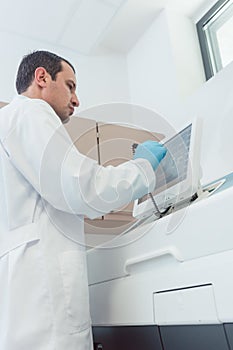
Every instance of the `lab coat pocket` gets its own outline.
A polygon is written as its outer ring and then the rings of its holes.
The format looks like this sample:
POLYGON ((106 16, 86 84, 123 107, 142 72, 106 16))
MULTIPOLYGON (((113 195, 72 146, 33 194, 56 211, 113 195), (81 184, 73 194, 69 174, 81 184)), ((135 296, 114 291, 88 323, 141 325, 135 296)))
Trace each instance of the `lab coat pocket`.
POLYGON ((40 239, 39 230, 38 232, 37 224, 35 223, 31 223, 26 225, 21 226, 9 231, 1 233, 0 257, 4 255, 23 244, 35 241, 40 239))
POLYGON ((62 279, 64 291, 64 296, 66 308, 67 318, 69 323, 69 327, 70 333, 80 332, 90 327, 89 297, 88 290, 87 274, 86 265, 86 256, 84 251, 74 250, 76 251, 67 251, 60 255, 60 263, 62 279))

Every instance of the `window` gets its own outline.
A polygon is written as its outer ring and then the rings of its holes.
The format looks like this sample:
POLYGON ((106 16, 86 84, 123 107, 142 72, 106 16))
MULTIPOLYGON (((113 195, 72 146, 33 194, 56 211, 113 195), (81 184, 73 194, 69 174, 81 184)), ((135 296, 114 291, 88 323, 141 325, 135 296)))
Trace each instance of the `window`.
POLYGON ((204 66, 206 77, 207 80, 223 68, 229 63, 233 60, 233 0, 219 0, 201 19, 197 24, 197 29, 201 50, 204 66))

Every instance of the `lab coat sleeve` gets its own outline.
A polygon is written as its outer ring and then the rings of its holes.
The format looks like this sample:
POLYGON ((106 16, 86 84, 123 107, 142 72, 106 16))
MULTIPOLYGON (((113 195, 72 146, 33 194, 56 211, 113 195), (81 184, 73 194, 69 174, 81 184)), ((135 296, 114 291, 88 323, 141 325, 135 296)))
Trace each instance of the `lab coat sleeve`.
MULTIPOLYGON (((74 212, 85 214, 90 218, 94 218, 125 205, 131 201, 141 197, 145 194, 151 192, 155 186, 155 175, 149 162, 145 160, 141 159, 127 162, 116 167, 111 166, 105 167, 98 166, 87 158, 82 161, 78 173, 73 172, 72 178, 68 175, 63 174, 62 179, 64 189, 66 189, 67 201, 74 212), (78 194, 79 200, 73 195, 74 193, 78 194)), ((67 171, 67 167, 64 167, 64 171, 67 171)))
POLYGON ((105 167, 100 166, 93 160, 80 153, 75 147, 60 120, 50 106, 42 100, 33 100, 27 99, 17 111, 11 121, 12 125, 2 141, 6 152, 14 165, 23 176, 44 199, 57 209, 67 212, 94 218, 102 215, 152 191, 155 186, 155 176, 149 161, 141 159, 133 160, 116 167, 109 166, 105 167))

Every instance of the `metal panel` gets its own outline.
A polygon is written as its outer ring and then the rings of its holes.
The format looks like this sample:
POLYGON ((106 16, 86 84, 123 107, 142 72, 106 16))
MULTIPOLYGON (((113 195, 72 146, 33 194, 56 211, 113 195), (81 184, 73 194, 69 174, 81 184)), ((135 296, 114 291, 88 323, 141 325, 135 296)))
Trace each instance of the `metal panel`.
MULTIPOLYGON (((163 349, 161 345, 159 332, 157 326, 133 326, 97 327, 93 327, 94 350, 134 350, 161 350, 163 349)), ((224 348, 220 350, 225 350, 224 348)))
POLYGON ((229 349, 232 350, 233 350, 233 323, 228 323, 230 324, 225 324, 224 326, 226 334, 227 340, 228 338, 229 349))
POLYGON ((161 326, 160 329, 161 339, 165 350, 230 350, 228 345, 223 325, 183 325, 175 326, 161 326))

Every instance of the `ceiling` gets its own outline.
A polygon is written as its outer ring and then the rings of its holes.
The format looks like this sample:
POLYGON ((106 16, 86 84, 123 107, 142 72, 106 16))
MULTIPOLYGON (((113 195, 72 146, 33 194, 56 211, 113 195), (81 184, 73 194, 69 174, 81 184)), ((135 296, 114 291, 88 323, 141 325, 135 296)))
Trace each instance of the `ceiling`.
POLYGON ((64 0, 42 0, 38 1, 34 0, 0 0, 1 9, 0 14, 0 31, 18 35, 47 43, 64 47, 77 51, 84 54, 91 54, 94 50, 99 45, 121 52, 127 52, 151 23, 159 12, 164 8, 168 8, 192 17, 203 7, 209 7, 217 0, 64 0))

